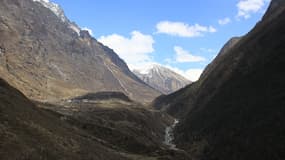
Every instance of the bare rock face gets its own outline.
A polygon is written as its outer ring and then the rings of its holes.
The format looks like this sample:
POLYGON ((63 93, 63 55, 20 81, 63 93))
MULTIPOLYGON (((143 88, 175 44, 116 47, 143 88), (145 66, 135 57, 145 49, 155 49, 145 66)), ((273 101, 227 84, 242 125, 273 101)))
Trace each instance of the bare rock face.
POLYGON ((46 101, 56 101, 84 94, 88 92, 111 91, 118 91, 124 93, 134 100, 141 102, 148 102, 160 94, 160 93, 147 85, 133 74, 123 60, 112 50, 98 42, 86 31, 81 31, 79 27, 74 23, 68 20, 59 6, 46 0, 1 0, 0 5, 0 71, 3 78, 11 84, 19 89, 27 96, 35 100, 46 101))
POLYGON ((152 65, 147 67, 142 70, 134 70, 133 72, 142 80, 157 90, 158 90, 164 94, 169 94, 182 88, 191 83, 192 82, 188 80, 182 76, 175 72, 169 69, 159 65, 154 64, 152 65))

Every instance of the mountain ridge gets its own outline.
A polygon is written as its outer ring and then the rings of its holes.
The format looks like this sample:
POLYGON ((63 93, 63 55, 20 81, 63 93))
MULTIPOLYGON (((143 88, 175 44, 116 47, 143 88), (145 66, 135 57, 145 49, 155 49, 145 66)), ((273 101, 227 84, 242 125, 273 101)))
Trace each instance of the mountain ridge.
MULTIPOLYGON (((38 2, 33 0, 17 0, 9 1, 5 0, 1 2, 0 33, 0 47, 2 50, 0 58, 0 70, 2 77, 30 98, 41 101, 57 101, 82 95, 90 92, 113 91, 122 91, 133 100, 145 103, 149 102, 154 98, 161 94, 149 86, 134 75, 129 69, 125 62, 111 49, 100 43, 89 34, 88 31, 81 30, 75 23, 71 22, 67 19, 64 21, 59 17, 50 9, 38 2), (20 18, 15 15, 22 15, 20 18)), ((60 14, 64 16, 64 13, 60 14)))

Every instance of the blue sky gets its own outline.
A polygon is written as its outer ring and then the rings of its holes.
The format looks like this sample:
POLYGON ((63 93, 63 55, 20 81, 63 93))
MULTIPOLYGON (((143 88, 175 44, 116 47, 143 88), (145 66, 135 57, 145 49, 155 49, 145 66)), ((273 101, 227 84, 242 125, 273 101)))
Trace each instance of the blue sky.
POLYGON ((127 63, 131 69, 141 68, 152 63, 157 63, 172 69, 188 78, 192 80, 196 80, 204 68, 216 55, 220 49, 231 37, 244 35, 259 21, 269 4, 269 0, 221 0, 217 1, 211 0, 203 0, 199 1, 195 0, 120 0, 116 1, 112 0, 82 0, 78 1, 56 0, 50 0, 61 6, 64 10, 67 17, 72 21, 76 22, 81 28, 90 29, 94 37, 116 51, 127 63))

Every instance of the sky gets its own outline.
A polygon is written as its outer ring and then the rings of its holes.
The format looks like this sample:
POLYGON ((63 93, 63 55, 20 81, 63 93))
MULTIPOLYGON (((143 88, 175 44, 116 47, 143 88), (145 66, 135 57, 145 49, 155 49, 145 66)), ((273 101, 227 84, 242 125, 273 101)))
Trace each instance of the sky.
POLYGON ((218 53, 222 46, 232 37, 244 35, 249 32, 262 17, 269 4, 270 0, 174 0, 94 0, 50 0, 60 5, 69 19, 74 22, 83 29, 88 30, 91 35, 105 45, 113 49, 128 65, 130 69, 139 69, 151 64, 159 64, 169 68, 179 73, 192 81, 196 81, 205 67, 209 64, 218 53))

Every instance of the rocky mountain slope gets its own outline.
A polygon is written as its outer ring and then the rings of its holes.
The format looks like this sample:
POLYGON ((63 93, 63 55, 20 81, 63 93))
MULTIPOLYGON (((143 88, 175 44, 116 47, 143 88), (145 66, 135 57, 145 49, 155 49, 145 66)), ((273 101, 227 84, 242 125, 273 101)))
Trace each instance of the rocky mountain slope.
POLYGON ((262 159, 285 159, 284 149, 285 139, 284 134, 285 130, 284 126, 285 122, 284 114, 285 80, 285 49, 284 45, 285 41, 285 1, 279 0, 272 0, 269 8, 261 21, 246 35, 240 38, 234 45, 227 49, 225 53, 219 55, 209 67, 207 73, 204 73, 200 80, 173 94, 161 97, 155 101, 156 105, 162 104, 164 108, 170 113, 180 118, 180 122, 175 130, 176 143, 198 159, 241 160, 262 159))
POLYGON ((133 71, 140 79, 154 88, 165 94, 169 94, 182 88, 191 83, 192 82, 188 80, 182 76, 175 72, 167 68, 157 64, 153 64, 141 70, 138 69, 133 71))
POLYGON ((76 24, 68 20, 59 6, 46 0, 1 0, 0 5, 0 75, 11 84, 23 92, 27 96, 35 100, 46 101, 55 101, 81 95, 89 92, 108 91, 118 91, 124 93, 134 100, 142 102, 146 102, 150 101, 160 93, 147 85, 133 74, 128 68, 124 61, 120 59, 114 51, 98 42, 86 31, 81 30, 76 24))

